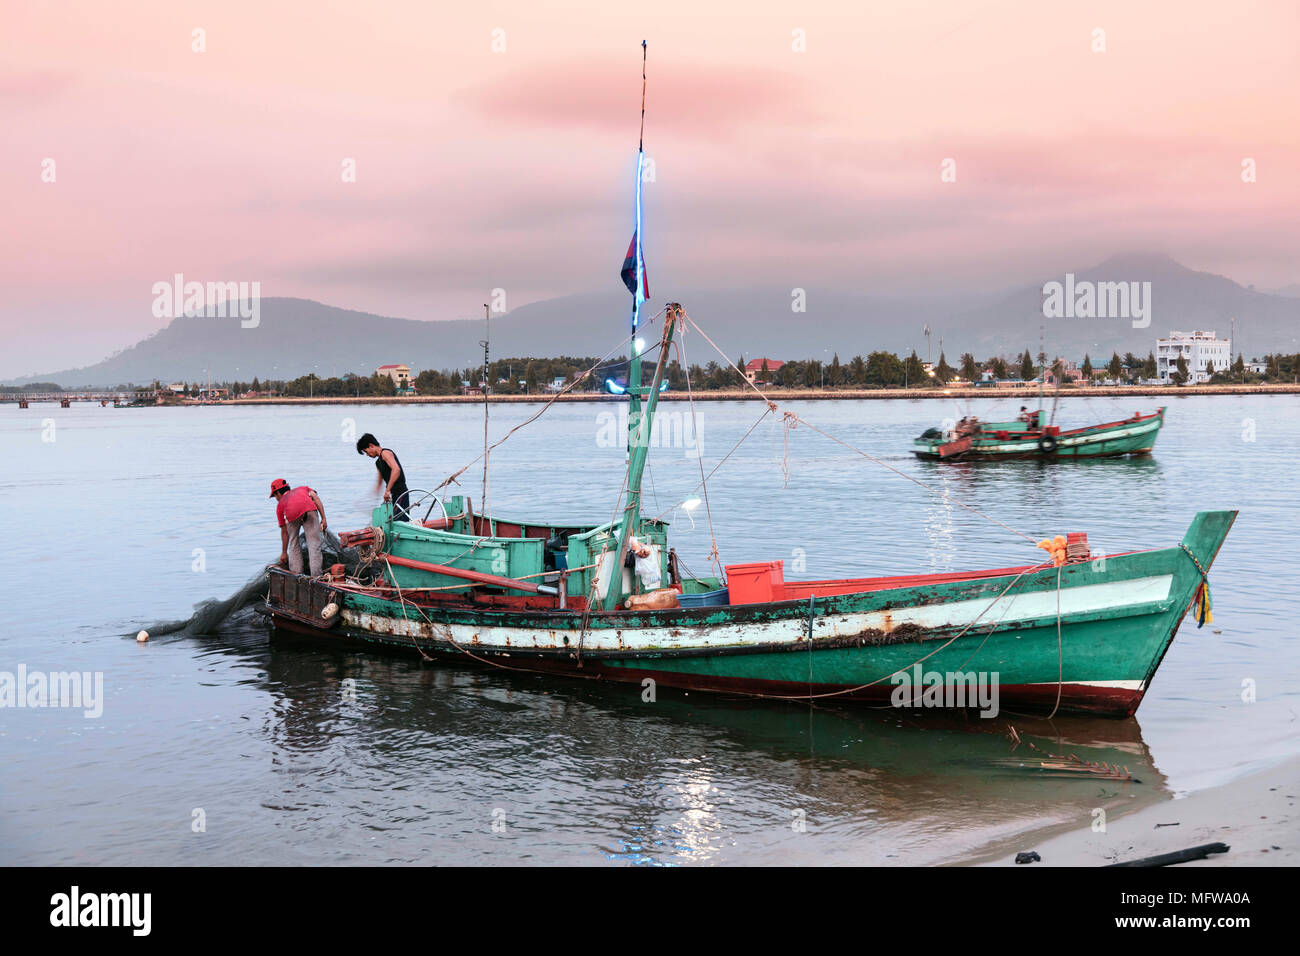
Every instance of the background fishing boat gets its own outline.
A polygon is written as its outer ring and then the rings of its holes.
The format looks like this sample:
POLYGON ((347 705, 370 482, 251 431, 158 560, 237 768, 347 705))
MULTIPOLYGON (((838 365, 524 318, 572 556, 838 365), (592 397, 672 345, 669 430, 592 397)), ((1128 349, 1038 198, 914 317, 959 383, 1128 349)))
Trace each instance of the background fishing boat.
POLYGON ((984 422, 965 418, 952 429, 929 429, 913 441, 913 452, 921 459, 939 461, 1020 460, 1030 459, 1059 460, 1150 455, 1163 422, 1166 408, 1162 406, 1152 414, 1136 413, 1130 418, 1067 430, 1047 423, 1045 412, 1041 409, 1025 419, 1007 422, 984 422))

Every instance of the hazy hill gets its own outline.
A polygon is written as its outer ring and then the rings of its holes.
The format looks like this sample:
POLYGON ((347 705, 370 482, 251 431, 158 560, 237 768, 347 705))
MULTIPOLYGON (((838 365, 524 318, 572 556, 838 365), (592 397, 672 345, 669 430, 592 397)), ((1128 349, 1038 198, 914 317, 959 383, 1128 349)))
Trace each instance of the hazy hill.
MULTIPOLYGON (((1226 336, 1231 318, 1236 317, 1237 343, 1250 356, 1272 351, 1300 352, 1300 299, 1250 290, 1224 277, 1190 270, 1162 255, 1123 255, 1076 273, 1076 281, 1151 281, 1151 327, 1135 330, 1128 319, 1043 319, 1042 282, 1064 280, 1063 273, 993 295, 949 295, 895 299, 807 288, 805 313, 792 312, 790 288, 684 289, 669 292, 730 357, 845 358, 879 349, 927 354, 923 327, 932 328, 932 358, 938 359, 940 336, 950 363, 964 350, 980 356, 1038 351, 1041 326, 1049 354, 1108 356, 1112 350, 1146 355, 1169 329, 1213 329, 1226 336)), ((16 380, 51 380, 63 385, 109 385, 170 380, 289 378, 315 371, 319 376, 372 371, 381 364, 401 361, 414 369, 465 367, 480 363, 483 321, 416 321, 345 310, 302 299, 263 298, 259 327, 244 330, 237 319, 183 317, 133 346, 95 365, 16 380)), ((628 295, 615 283, 605 292, 569 296, 526 305, 491 321, 492 356, 602 355, 627 335, 628 295)), ((716 353, 697 335, 687 335, 689 361, 706 364, 716 353)), ((664 304, 658 288, 650 312, 664 304)))
MULTIPOLYGON (((139 343, 95 365, 18 379, 55 381, 63 385, 145 383, 155 379, 201 382, 208 374, 215 380, 291 378, 313 371, 324 377, 351 371, 367 374, 383 363, 401 362, 415 369, 477 366, 482 360, 483 321, 416 321, 341 309, 302 299, 262 298, 259 326, 244 330, 238 318, 181 317, 139 343)), ((839 353, 842 358, 877 348, 901 349, 910 340, 898 330, 902 322, 915 323, 914 345, 924 354, 923 325, 949 314, 959 302, 922 300, 894 302, 857 295, 809 292, 807 313, 792 313, 790 289, 684 292, 675 297, 732 358, 765 352, 774 358, 839 353)), ((617 288, 607 293, 574 295, 524 306, 491 320, 491 349, 493 357, 577 355, 603 355, 628 335, 629 297, 617 288)), ((688 359, 703 365, 717 355, 695 335, 687 340, 688 359)), ((662 307, 656 299, 647 315, 662 307)))
MULTIPOLYGON (((1042 282, 1013 291, 997 301, 955 317, 953 322, 968 333, 959 338, 979 356, 1000 350, 1029 348, 1037 354, 1041 326, 1048 351, 1079 359, 1087 351, 1094 359, 1100 354, 1130 351, 1143 357, 1154 348, 1155 339, 1167 335, 1170 330, 1214 330, 1222 337, 1228 336, 1233 318, 1237 319, 1234 350, 1244 349, 1247 356, 1273 351, 1300 352, 1300 300, 1248 289, 1225 277, 1191 270, 1164 255, 1137 254, 1113 257, 1098 265, 1075 273, 1075 281, 1109 282, 1122 281, 1151 282, 1150 327, 1136 330, 1129 319, 1105 318, 1043 318, 1042 282)), ((1064 274, 1042 280, 1065 282, 1064 274)))

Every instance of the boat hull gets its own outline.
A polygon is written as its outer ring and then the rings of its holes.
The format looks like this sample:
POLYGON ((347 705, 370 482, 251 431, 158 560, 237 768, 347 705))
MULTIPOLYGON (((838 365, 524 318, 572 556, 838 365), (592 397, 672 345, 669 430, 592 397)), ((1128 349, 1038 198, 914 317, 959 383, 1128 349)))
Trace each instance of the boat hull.
POLYGON ((274 580, 269 612, 278 633, 336 643, 350 643, 550 675, 564 675, 703 691, 798 699, 829 697, 904 706, 964 707, 1089 713, 1121 717, 1135 713, 1192 600, 1203 567, 1208 569, 1236 512, 1202 512, 1179 547, 1132 553, 1065 567, 1012 568, 955 579, 948 575, 863 582, 864 590, 840 594, 805 586, 806 597, 760 604, 585 615, 576 610, 500 608, 491 604, 396 602, 377 595, 346 594, 332 627, 317 625, 312 612, 330 597, 320 592, 304 607, 278 597, 274 580))
POLYGON ((920 459, 934 461, 1043 460, 1069 460, 1151 455, 1162 424, 1165 409, 1161 408, 1153 415, 1137 416, 1133 419, 1062 432, 1050 442, 1044 442, 1040 436, 1011 433, 1002 438, 997 437, 996 425, 961 446, 943 439, 917 438, 913 444, 913 452, 920 459))
MULTIPOLYGON (((933 706, 923 698, 900 693, 900 684, 885 682, 868 687, 840 682, 774 679, 764 674, 781 672, 783 662, 770 655, 759 655, 737 667, 697 659, 689 664, 681 655, 665 655, 657 659, 641 655, 617 661, 607 656, 584 655, 580 664, 576 651, 557 654, 510 651, 470 644, 459 649, 443 641, 399 638, 376 631, 345 626, 331 632, 330 644, 411 655, 415 646, 432 658, 475 666, 504 667, 512 671, 572 679, 600 680, 635 685, 635 692, 640 694, 651 680, 657 688, 790 700, 829 699, 902 708, 933 706)), ((1037 715, 1053 712, 1126 718, 1136 711, 1147 689, 1144 680, 1062 682, 1057 706, 1058 683, 1005 683, 999 675, 996 685, 987 681, 963 685, 964 703, 959 705, 957 689, 947 692, 941 709, 983 709, 991 716, 1014 711, 1037 715), (996 700, 996 709, 980 705, 996 700)), ((319 643, 320 631, 298 621, 274 617, 277 636, 319 643)), ((882 661, 869 662, 865 654, 850 669, 887 667, 882 661)), ((822 671, 826 663, 821 649, 814 649, 816 671, 822 671)))

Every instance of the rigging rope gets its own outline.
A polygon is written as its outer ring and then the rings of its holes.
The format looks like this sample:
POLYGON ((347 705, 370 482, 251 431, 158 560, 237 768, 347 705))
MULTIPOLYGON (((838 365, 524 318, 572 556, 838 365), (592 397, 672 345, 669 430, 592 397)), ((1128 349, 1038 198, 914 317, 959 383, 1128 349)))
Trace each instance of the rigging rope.
MULTIPOLYGON (((390 577, 393 581, 393 585, 397 592, 400 604, 403 610, 403 615, 404 619, 409 619, 406 610, 406 603, 402 592, 402 588, 398 585, 387 555, 385 553, 384 558, 388 571, 390 577)), ((412 642, 417 651, 425 661, 431 661, 434 659, 427 655, 419 645, 414 635, 411 635, 412 642)), ((423 618, 423 613, 417 609, 417 613, 423 618)))
POLYGON ((958 633, 934 650, 909 664, 877 679, 857 686, 820 694, 794 695, 773 695, 754 693, 747 695, 769 699, 792 700, 809 700, 835 697, 857 692, 880 683, 921 663, 943 650, 963 636, 999 601, 1027 574, 1042 569, 1044 565, 1038 565, 1021 571, 1003 591, 995 598, 969 623, 958 633))
POLYGON ((1063 655, 1061 625, 1061 611, 1060 607, 1061 593, 1061 576, 1064 565, 1057 565, 1056 597, 1056 625, 1058 649, 1058 670, 1057 693, 1055 704, 1047 719, 1051 719, 1056 715, 1061 701, 1063 686, 1063 655))
MULTIPOLYGON (((783 420, 792 420, 807 427, 828 439, 852 451, 946 500, 1027 540, 1033 542, 1034 538, 987 514, 955 498, 948 493, 935 488, 873 456, 859 448, 827 432, 793 412, 788 410, 783 412, 783 420)), ((686 320, 714 349, 730 367, 740 372, 743 380, 767 403, 772 411, 777 411, 780 407, 742 373, 737 367, 683 309, 682 314, 686 320)))
MULTIPOLYGON (((578 667, 583 667, 583 654, 586 634, 589 628, 590 618, 593 606, 599 598, 598 589, 599 569, 591 574, 586 604, 583 611, 577 650, 578 667)), ((610 550, 611 543, 618 540, 614 532, 614 527, 628 484, 628 471, 625 469, 623 480, 614 507, 600 554, 594 562, 597 566, 603 565, 605 556, 610 550)), ((615 575, 621 577, 623 570, 623 556, 619 555, 611 565, 610 579, 607 583, 607 589, 614 586, 615 575)))
MULTIPOLYGON (((715 532, 711 516, 711 509, 707 487, 707 479, 704 474, 702 449, 700 445, 700 435, 697 422, 693 392, 690 376, 690 368, 686 351, 685 328, 680 339, 679 352, 686 379, 688 397, 691 414, 693 436, 696 443, 697 459, 701 476, 700 486, 706 510, 711 540, 711 545, 708 559, 711 565, 717 572, 717 578, 724 579, 723 566, 720 559, 715 532)), ((674 345, 679 345, 675 340, 674 345)))
MULTIPOLYGON (((704 481, 713 476, 722 465, 726 462, 757 427, 773 410, 766 407, 759 417, 732 447, 730 451, 718 462, 701 483, 693 487, 688 493, 687 497, 700 489, 704 481)), ((684 498, 662 512, 653 520, 659 520, 670 511, 674 510, 682 505, 686 499, 684 498)))
MULTIPOLYGON (((634 332, 623 339, 589 368, 575 377, 573 382, 566 385, 554 395, 533 415, 513 427, 487 449, 488 453, 500 446, 517 431, 537 420, 558 400, 585 380, 619 349, 635 338, 634 332)), ((480 454, 440 483, 431 492, 435 493, 452 483, 460 484, 455 480, 485 455, 480 454)), ((643 322, 645 326, 649 326, 666 312, 666 307, 643 322)))
MULTIPOLYGON (((475 654, 458 643, 453 636, 450 626, 443 624, 440 632, 443 639, 458 651, 474 660, 500 669, 525 673, 549 674, 549 671, 502 664, 475 654)), ((429 625, 431 632, 437 635, 441 626, 425 614, 423 609, 413 603, 411 607, 422 620, 429 625)), ((436 660, 426 654, 412 634, 412 642, 425 661, 432 662, 436 660)), ((599 674, 588 675, 578 674, 573 676, 597 680, 602 678, 599 674)), ((402 589, 394 584, 400 599, 402 589)))

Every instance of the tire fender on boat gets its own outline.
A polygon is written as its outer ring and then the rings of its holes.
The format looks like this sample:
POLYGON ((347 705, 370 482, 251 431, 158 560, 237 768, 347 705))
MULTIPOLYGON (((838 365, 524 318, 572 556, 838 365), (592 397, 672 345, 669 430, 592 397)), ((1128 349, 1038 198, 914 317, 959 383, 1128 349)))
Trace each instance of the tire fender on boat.
POLYGON ((1040 451, 1046 454, 1051 454, 1057 449, 1058 441, 1053 435, 1041 436, 1038 442, 1038 447, 1040 451))

